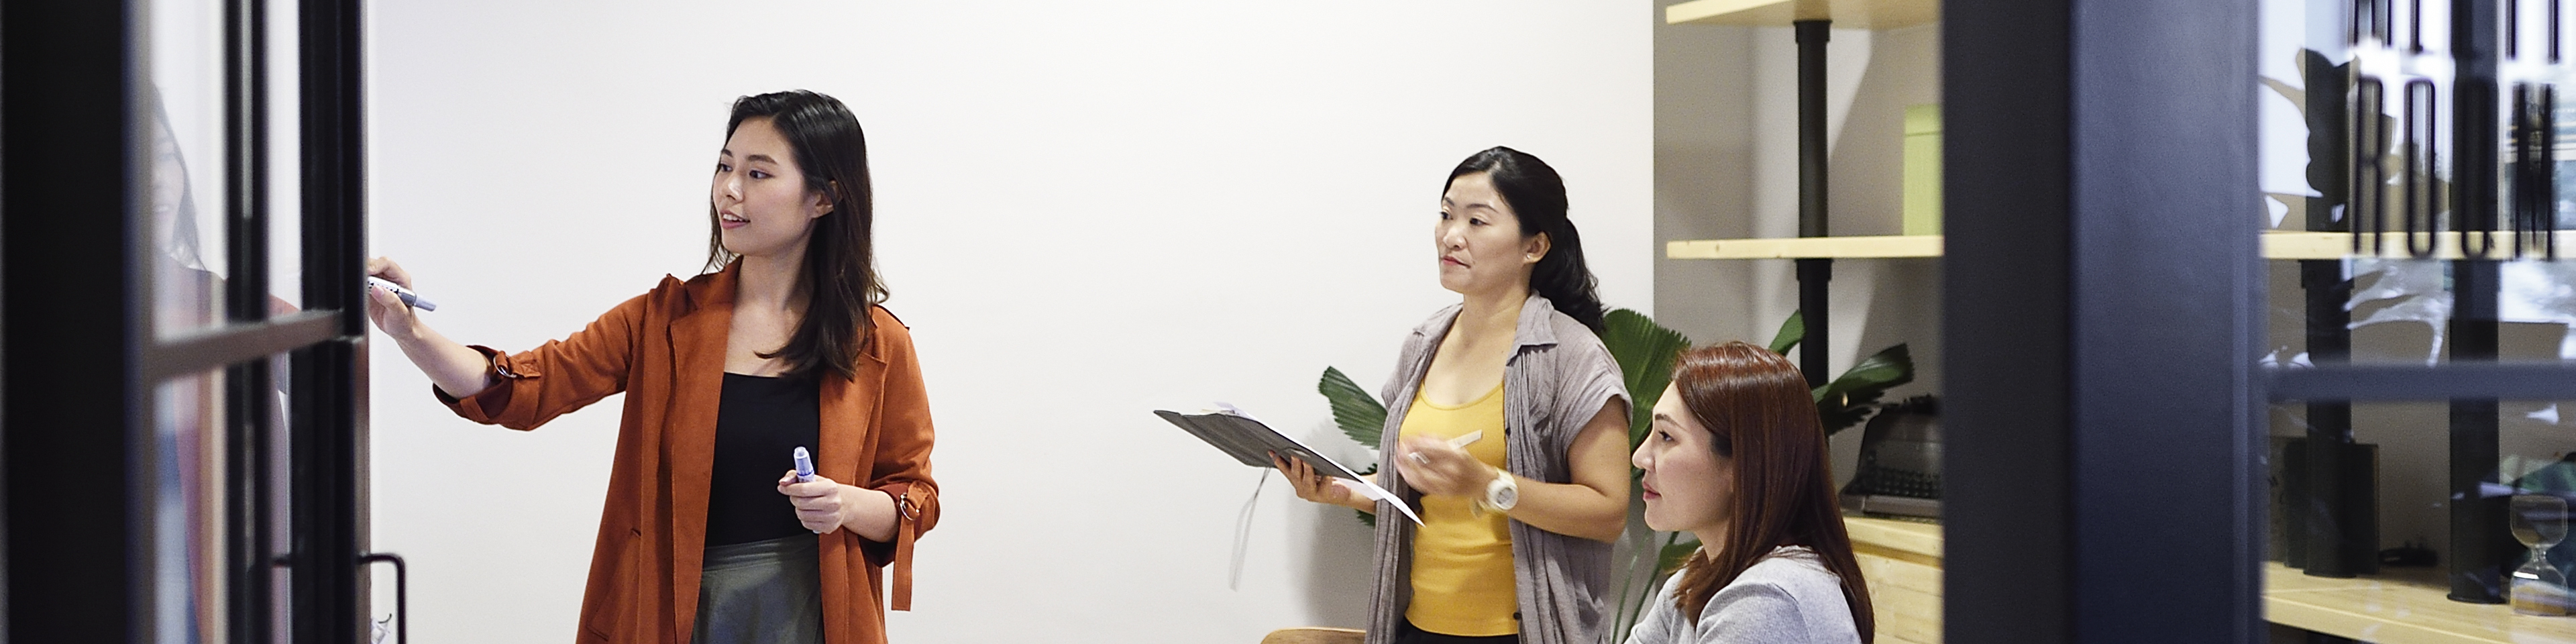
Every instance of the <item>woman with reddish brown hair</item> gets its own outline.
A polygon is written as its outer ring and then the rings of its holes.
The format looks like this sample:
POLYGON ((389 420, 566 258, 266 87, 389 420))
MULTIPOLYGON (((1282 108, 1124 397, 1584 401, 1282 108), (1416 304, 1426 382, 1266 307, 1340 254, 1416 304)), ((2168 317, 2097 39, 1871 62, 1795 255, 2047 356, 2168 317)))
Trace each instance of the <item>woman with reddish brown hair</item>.
POLYGON ((1836 503, 1827 458, 1827 442, 1804 377, 1785 357, 1740 341, 1687 351, 1677 359, 1671 384, 1654 408, 1652 432, 1631 458, 1642 471, 1646 524, 1656 530, 1693 532, 1703 546, 1664 587, 1630 635, 1629 644, 1704 643, 1836 644, 1873 641, 1871 603, 1836 503))

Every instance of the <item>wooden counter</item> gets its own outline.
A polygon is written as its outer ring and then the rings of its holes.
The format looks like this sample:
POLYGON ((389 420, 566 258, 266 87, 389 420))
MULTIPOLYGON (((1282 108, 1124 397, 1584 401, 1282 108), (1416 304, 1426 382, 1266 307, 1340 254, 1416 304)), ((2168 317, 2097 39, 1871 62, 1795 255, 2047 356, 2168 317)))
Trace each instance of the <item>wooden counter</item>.
MULTIPOLYGON (((2393 568, 2372 577, 2341 579, 2312 577, 2276 562, 2265 562, 2264 610, 2267 620, 2292 627, 2380 644, 2576 644, 2576 617, 2515 616, 2507 605, 2471 604, 2448 600, 2444 568, 2393 568)), ((1872 591, 1880 642, 1930 644, 1940 643, 1941 526, 1865 517, 1845 517, 1863 573, 1872 591)))
POLYGON ((2266 562, 2265 611, 2269 621, 2307 630, 2382 644, 2453 644, 2576 643, 2576 618, 2515 615, 2507 605, 2462 603, 2449 600, 2444 567, 2388 569, 2382 574, 2363 578, 2336 579, 2312 577, 2277 562, 2266 562))
POLYGON ((1846 516, 1845 525, 1854 543, 1855 557, 1871 593, 1877 641, 1884 644, 1938 644, 1941 640, 1941 526, 1885 519, 1846 516))

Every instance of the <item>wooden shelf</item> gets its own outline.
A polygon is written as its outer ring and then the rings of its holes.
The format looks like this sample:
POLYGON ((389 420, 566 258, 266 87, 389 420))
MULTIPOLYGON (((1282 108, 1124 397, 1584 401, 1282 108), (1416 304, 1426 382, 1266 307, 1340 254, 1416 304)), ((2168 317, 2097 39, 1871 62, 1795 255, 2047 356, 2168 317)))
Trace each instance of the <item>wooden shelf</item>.
POLYGON ((2576 617, 2546 617, 2515 615, 2507 605, 2462 603, 2446 599, 2447 583, 2441 567, 2396 569, 2371 577, 2343 579, 2314 578, 2276 562, 2266 562, 2265 608, 2268 621, 2312 631, 2384 644, 2447 644, 2576 643, 2576 617))
POLYGON ((1836 27, 1874 29, 1892 29, 1926 24, 1940 20, 1940 3, 1936 0, 1695 0, 1666 6, 1667 24, 1709 24, 1755 26, 1789 26, 1796 20, 1830 19, 1836 27))
POLYGON ((1846 515, 1844 519, 1849 536, 1855 544, 1867 544, 1881 548, 1920 556, 1935 560, 1942 558, 1942 526, 1934 524, 1846 515))
MULTIPOLYGON (((1873 236, 1698 240, 1667 241, 1667 259, 1753 259, 1941 257, 1944 237, 1937 235, 1901 236, 1873 236)), ((2352 233, 2273 231, 2261 235, 2261 252, 2267 260, 2331 260, 2357 256, 2351 253, 2352 233)), ((2462 259, 2459 232, 2446 232, 2432 236, 2439 259, 2462 259)), ((2376 257, 2412 258, 2403 234, 2387 234, 2376 257)), ((2576 260, 2576 231, 2555 232, 2562 259, 2576 260)), ((2498 258, 2509 257, 2512 237, 2509 233, 2492 233, 2498 258)), ((2541 256, 2535 251, 2528 254, 2532 259, 2541 256)))
POLYGON ((1939 257, 1942 253, 1942 236, 1871 236, 1671 241, 1667 243, 1667 257, 1673 259, 1766 259, 1789 258, 1874 258, 1939 257))
MULTIPOLYGON (((2268 621, 2311 631, 2382 644, 2576 644, 2576 617, 2546 617, 2515 615, 2507 605, 2462 603, 2448 600, 2444 568, 2393 568, 2375 576, 2339 579, 2310 576, 2277 562, 2263 563, 2265 617, 2268 621)), ((1943 529, 1938 525, 1848 516, 1844 520, 1856 550, 1939 566, 1943 529)), ((1925 634, 1907 641, 1936 641, 1939 591, 1938 568, 1930 569, 1931 581, 1922 580, 1924 571, 1895 562, 1869 558, 1864 564, 1864 576, 1888 574, 1888 594, 1908 605, 1893 607, 1899 613, 1929 610, 1934 621, 1925 634)), ((1879 593, 1880 579, 1872 578, 1873 594, 1879 593)))
MULTIPOLYGON (((2263 252, 2266 259, 2341 259, 2355 254, 2351 253, 2353 234, 2325 232, 2266 232, 2263 237, 2263 252)), ((2460 232, 2443 232, 2431 236, 2438 259, 2463 259, 2460 232)), ((2391 232, 2382 238, 2377 256, 2391 258, 2412 258, 2406 234, 2391 232)), ((2561 259, 2576 259, 2576 231, 2556 231, 2554 235, 2561 259)), ((2497 258, 2511 258, 2512 233, 2486 233, 2495 250, 2489 256, 2497 258)), ((2542 257, 2536 250, 2526 254, 2531 258, 2542 257)))

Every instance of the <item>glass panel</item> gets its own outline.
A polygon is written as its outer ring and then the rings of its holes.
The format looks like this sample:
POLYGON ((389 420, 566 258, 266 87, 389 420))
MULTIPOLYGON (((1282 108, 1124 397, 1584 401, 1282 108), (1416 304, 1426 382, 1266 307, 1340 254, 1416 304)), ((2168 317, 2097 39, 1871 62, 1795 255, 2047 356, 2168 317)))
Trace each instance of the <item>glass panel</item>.
POLYGON ((297 3, 272 0, 268 3, 267 128, 269 156, 268 183, 268 259, 272 315, 302 307, 302 235, 300 165, 300 112, 297 50, 297 3))
MULTIPOLYGON (((2264 0, 2260 48, 2261 183, 2271 215, 2266 251, 2272 262, 2266 364, 2278 367, 2568 361, 2576 357, 2576 245, 2560 249, 2562 230, 2575 223, 2576 101, 2561 101, 2556 88, 2576 76, 2569 57, 2563 0, 2456 3, 2415 0, 2264 0), (2500 53, 2491 72, 2463 66, 2452 53, 2473 50, 2500 53), (2302 251, 2277 242, 2318 232, 2354 233, 2302 251), (2499 29, 2454 40, 2454 25, 2489 22, 2499 29)), ((2271 406, 2271 564, 2267 564, 2267 618, 2279 627, 2367 640, 2394 631, 2472 640, 2576 643, 2576 620, 2536 617, 2538 613, 2566 614, 2565 574, 2576 562, 2563 536, 2567 499, 2576 499, 2576 413, 2562 420, 2563 400, 2495 402, 2293 402, 2271 406), (2526 566, 2535 551, 2549 554, 2545 565, 2526 566)))
POLYGON ((150 141, 146 192, 151 240, 150 266, 157 334, 165 338, 221 322, 226 256, 227 162, 225 152, 222 3, 211 0, 151 0, 147 12, 148 83, 139 90, 146 98, 137 115, 150 141))
MULTIPOLYGON (((2348 408, 2352 442, 2327 451, 2309 444, 2312 420, 2341 412, 2331 405, 2285 404, 2271 407, 2271 562, 2267 564, 2268 619, 2283 626, 2347 637, 2417 629, 2472 638, 2499 636, 2516 642, 2576 642, 2576 620, 2536 617, 2531 612, 2564 612, 2568 600, 2564 585, 2532 587, 2576 571, 2576 542, 2523 544, 2514 533, 2517 515, 2563 531, 2566 500, 2576 500, 2575 414, 2560 418, 2571 401, 2503 401, 2495 404, 2495 458, 2454 450, 2455 433, 2476 423, 2454 423, 2460 412, 2478 409, 2443 403, 2352 403, 2348 408), (2515 506, 2554 500, 2557 510, 2514 513, 2515 506), (2530 566, 2535 549, 2547 557, 2546 566, 2530 566), (2319 468, 2320 455, 2335 462, 2319 468), (2454 490, 2455 475, 2468 482, 2454 490)), ((2545 529, 2520 535, 2539 542, 2545 529)))
MULTIPOLYGON (((265 524, 267 542, 262 552, 271 557, 282 555, 292 550, 292 512, 290 443, 288 427, 292 379, 288 354, 280 354, 268 360, 271 380, 262 401, 270 406, 265 415, 268 420, 265 427, 257 430, 265 434, 264 466, 251 473, 263 482, 266 516, 254 519, 265 524)), ((290 600, 291 569, 283 566, 267 566, 265 572, 268 590, 264 608, 253 602, 253 613, 267 616, 268 636, 260 641, 278 644, 289 642, 293 604, 290 600)))
POLYGON ((151 491, 154 533, 152 552, 157 613, 153 621, 155 642, 221 641, 226 628, 226 575, 233 565, 224 549, 227 508, 223 372, 219 370, 171 379, 155 389, 153 416, 156 479, 151 491))
MULTIPOLYGON (((2310 352, 2311 334, 2336 334, 2339 326, 2352 364, 2431 364, 2451 360, 2459 344, 2453 341, 2459 261, 2361 257, 2351 259, 2270 262, 2270 312, 2266 363, 2311 366, 2321 361, 2310 352), (2322 277, 2321 288, 2309 280, 2322 277)), ((2576 359, 2576 338, 2566 331, 2576 320, 2576 261, 2525 260, 2500 262, 2495 277, 2497 336, 2496 359, 2510 361, 2554 361, 2576 359)))

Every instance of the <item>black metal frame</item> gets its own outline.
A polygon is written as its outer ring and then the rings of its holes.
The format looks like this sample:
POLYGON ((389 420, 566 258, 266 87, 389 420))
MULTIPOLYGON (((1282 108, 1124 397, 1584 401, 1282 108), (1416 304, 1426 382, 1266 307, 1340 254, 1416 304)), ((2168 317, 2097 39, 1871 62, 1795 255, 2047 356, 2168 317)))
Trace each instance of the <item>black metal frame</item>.
POLYGON ((153 597, 143 591, 153 569, 146 552, 153 518, 135 503, 155 476, 147 405, 130 404, 146 391, 140 377, 141 345, 150 338, 138 299, 126 297, 145 282, 127 242, 146 233, 134 187, 141 185, 141 162, 129 155, 138 134, 131 80, 140 66, 125 38, 133 9, 123 2, 52 3, 13 0, 0 7, 0 113, 0 117, 0 219, 0 306, 5 410, 0 445, 5 445, 8 633, 10 641, 140 641, 150 630, 134 617, 151 614, 153 597))
POLYGON ((228 0, 224 5, 226 282, 223 325, 170 339, 157 338, 152 325, 152 223, 141 190, 148 185, 142 94, 151 90, 138 34, 144 14, 136 0, 67 3, 7 0, 0 14, 0 132, 0 253, 0 457, 5 463, 5 627, 7 640, 145 642, 155 633, 152 487, 157 479, 153 392, 165 379, 225 371, 225 479, 234 486, 223 511, 230 642, 353 642, 366 637, 366 585, 361 576, 364 553, 365 325, 359 280, 364 245, 363 134, 358 3, 353 0, 300 0, 304 313, 269 318, 266 0, 228 0), (270 358, 291 354, 289 490, 271 490, 275 387, 270 358), (270 632, 273 567, 290 568, 291 632, 270 632), (279 555, 269 525, 279 493, 292 500, 287 552, 279 555))
POLYGON ((2253 368, 2265 284, 2256 239, 2254 116, 2255 5, 2248 0, 1949 0, 1944 6, 1945 212, 1975 214, 1945 219, 1946 472, 1945 479, 1945 639, 1960 642, 2258 642, 2266 633, 2260 611, 2262 536, 2260 385, 2253 368))
POLYGON ((366 325, 362 297, 365 198, 362 18, 357 0, 299 0, 300 16, 303 176, 304 294, 308 307, 338 311, 336 337, 295 351, 291 357, 293 388, 310 394, 295 400, 290 431, 295 523, 310 534, 299 535, 290 587, 300 603, 292 628, 295 642, 357 642, 367 635, 368 587, 361 575, 366 545, 366 325))

